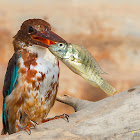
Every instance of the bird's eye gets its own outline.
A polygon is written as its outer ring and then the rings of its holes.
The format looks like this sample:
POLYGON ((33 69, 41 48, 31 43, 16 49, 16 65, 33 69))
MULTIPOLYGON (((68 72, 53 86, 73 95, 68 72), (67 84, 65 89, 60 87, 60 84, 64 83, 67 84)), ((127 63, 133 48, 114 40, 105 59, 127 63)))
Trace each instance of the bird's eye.
POLYGON ((31 33, 34 31, 33 27, 29 26, 28 28, 28 32, 31 33))
POLYGON ((63 47, 65 45, 62 43, 57 44, 60 46, 58 47, 63 47))

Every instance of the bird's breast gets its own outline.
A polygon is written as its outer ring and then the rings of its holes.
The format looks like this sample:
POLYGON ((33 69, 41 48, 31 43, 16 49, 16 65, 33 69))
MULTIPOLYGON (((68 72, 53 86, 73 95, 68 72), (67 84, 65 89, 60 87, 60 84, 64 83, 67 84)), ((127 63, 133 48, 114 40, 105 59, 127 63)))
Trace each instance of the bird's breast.
POLYGON ((29 115, 32 120, 37 120, 38 122, 38 118, 42 117, 44 117, 44 115, 47 115, 51 107, 53 106, 56 95, 58 89, 59 77, 59 63, 57 59, 53 56, 48 55, 48 57, 46 56, 42 57, 35 53, 31 53, 24 51, 26 52, 22 53, 21 57, 19 60, 19 85, 23 87, 21 93, 24 99, 24 103, 23 107, 25 112, 29 115), (38 113, 40 117, 37 116, 38 113))

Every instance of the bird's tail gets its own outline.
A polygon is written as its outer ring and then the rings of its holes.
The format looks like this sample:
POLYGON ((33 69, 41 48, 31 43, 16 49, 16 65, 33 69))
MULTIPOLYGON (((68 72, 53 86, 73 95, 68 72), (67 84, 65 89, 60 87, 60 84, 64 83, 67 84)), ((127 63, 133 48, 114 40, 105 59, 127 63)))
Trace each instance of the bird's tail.
POLYGON ((3 131, 2 129, 1 135, 5 135, 8 131, 9 133, 9 125, 7 115, 6 104, 4 100, 3 105, 3 115, 2 113, 3 121, 3 131))
POLYGON ((99 76, 101 75, 95 75, 93 79, 94 79, 94 81, 92 80, 87 80, 94 86, 99 87, 107 94, 111 96, 113 96, 116 91, 117 90, 113 87, 103 79, 101 79, 103 78, 99 76))

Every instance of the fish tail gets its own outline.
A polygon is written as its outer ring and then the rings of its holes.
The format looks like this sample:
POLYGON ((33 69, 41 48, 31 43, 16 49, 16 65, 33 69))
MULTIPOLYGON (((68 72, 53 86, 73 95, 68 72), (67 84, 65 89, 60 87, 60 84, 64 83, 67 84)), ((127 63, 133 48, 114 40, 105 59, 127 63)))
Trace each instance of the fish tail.
MULTIPOLYGON (((113 96, 116 91, 117 90, 113 87, 103 79, 101 79, 103 78, 98 75, 97 74, 94 78, 95 80, 90 84, 94 83, 95 85, 95 81, 97 85, 107 94, 111 96, 113 96)), ((90 82, 91 82, 91 81, 90 80, 90 82)), ((96 87, 97 87, 97 86, 96 85, 96 87)))
POLYGON ((103 79, 98 75, 99 79, 100 80, 96 80, 100 82, 97 83, 100 88, 107 94, 111 96, 113 96, 116 91, 117 90, 113 87, 103 79))

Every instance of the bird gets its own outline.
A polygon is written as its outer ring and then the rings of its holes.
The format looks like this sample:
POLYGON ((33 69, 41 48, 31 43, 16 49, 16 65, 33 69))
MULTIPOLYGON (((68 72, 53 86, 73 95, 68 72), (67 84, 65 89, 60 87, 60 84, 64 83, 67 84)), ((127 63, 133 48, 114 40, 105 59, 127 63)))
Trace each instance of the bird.
MULTIPOLYGON (((58 42, 62 42, 67 43, 64 39, 55 33, 51 29, 51 25, 47 22, 41 19, 29 19, 24 21, 20 28, 20 29, 14 37, 13 43, 14 49, 14 53, 9 61, 7 69, 5 76, 3 90, 3 111, 2 115, 3 121, 3 129, 1 133, 2 135, 7 134, 11 134, 23 130, 27 130, 30 134, 30 128, 36 124, 40 124, 40 123, 44 122, 50 110, 54 104, 56 96, 58 90, 59 80, 59 62, 57 58, 47 49, 50 44, 54 44, 58 42)), ((60 117, 65 117, 65 114, 60 117)))

